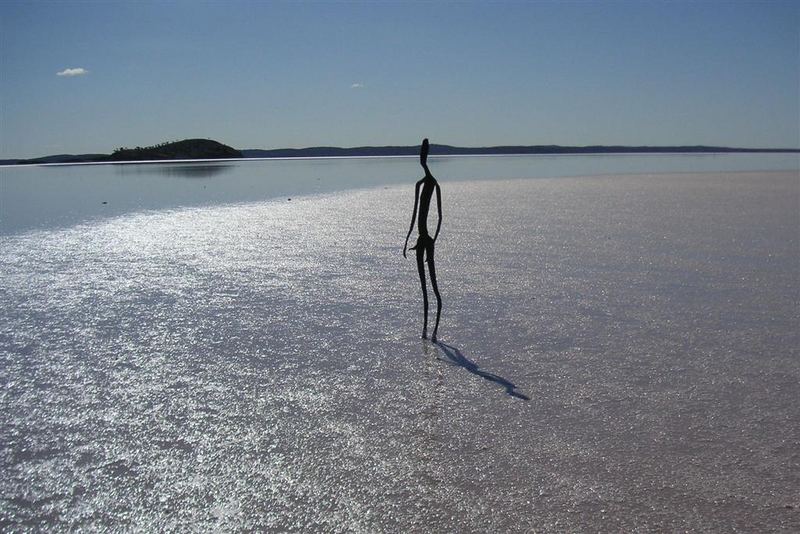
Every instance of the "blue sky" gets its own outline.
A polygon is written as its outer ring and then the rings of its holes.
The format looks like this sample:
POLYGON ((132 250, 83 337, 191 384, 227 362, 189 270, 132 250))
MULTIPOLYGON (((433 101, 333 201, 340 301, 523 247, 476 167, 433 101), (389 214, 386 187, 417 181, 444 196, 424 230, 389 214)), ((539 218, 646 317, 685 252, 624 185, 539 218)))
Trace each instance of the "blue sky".
POLYGON ((384 3, 173 2, 4 2, 0 3, 0 157, 28 157, 58 153, 108 152, 119 146, 136 146, 189 137, 209 137, 239 148, 415 144, 425 135, 435 142, 466 146, 510 144, 609 144, 654 145, 695 144, 761 147, 800 147, 800 2, 666 2, 384 3))

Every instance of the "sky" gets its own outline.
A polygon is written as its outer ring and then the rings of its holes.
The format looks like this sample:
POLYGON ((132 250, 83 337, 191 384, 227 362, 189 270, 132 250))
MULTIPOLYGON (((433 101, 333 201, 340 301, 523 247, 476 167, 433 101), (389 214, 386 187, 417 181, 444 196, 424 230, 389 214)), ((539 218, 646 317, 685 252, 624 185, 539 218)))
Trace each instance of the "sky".
POLYGON ((48 2, 3 0, 0 4, 0 159, 66 153, 107 153, 121 146, 143 146, 185 138, 211 138, 240 149, 319 146, 414 145, 427 136, 432 142, 462 146, 537 144, 707 145, 800 148, 800 2, 763 1, 635 2, 268 2, 264 1, 48 2))

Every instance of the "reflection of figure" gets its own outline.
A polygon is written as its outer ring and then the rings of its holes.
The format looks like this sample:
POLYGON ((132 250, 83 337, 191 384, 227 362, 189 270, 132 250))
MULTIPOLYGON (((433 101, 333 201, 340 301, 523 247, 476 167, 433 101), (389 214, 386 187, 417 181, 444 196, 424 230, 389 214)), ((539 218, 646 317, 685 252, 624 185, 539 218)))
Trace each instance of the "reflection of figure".
POLYGON ((425 176, 415 184, 415 201, 410 228, 404 245, 403 254, 406 258, 407 245, 416 219, 419 235, 415 246, 410 249, 416 251, 417 264, 423 295, 424 323, 422 337, 427 338, 428 301, 424 264, 427 261, 433 290, 437 300, 437 312, 435 325, 431 339, 436 341, 441 309, 441 299, 437 284, 434 261, 434 246, 440 230, 442 217, 441 206, 441 191, 437 181, 430 172, 427 165, 427 159, 429 148, 429 143, 427 138, 422 141, 420 156, 420 162, 425 172, 425 176), (427 227, 427 219, 432 195, 435 189, 437 196, 438 223, 433 238, 429 235, 427 227), (417 209, 419 208, 419 216, 417 220, 417 209))

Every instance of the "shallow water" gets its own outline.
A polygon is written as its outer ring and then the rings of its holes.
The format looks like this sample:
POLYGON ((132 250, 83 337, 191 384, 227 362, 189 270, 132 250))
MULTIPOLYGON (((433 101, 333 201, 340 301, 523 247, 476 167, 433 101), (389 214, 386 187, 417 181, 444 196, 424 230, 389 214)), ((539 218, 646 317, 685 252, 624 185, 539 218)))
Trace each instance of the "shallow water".
POLYGON ((444 305, 439 347, 420 340, 421 306, 415 265, 400 255, 414 193, 407 184, 281 200, 134 213, 59 229, 0 236, 0 357, 2 361, 0 519, 5 528, 142 530, 509 531, 799 530, 800 424, 796 403, 800 395, 800 234, 800 175, 792 172, 503 180, 443 183, 444 222, 436 257, 444 305))
MULTIPOLYGON (((0 167, 0 236, 38 229, 60 228, 136 212, 239 203, 365 188, 413 183, 422 174, 414 158, 364 158, 289 160, 256 160, 224 162, 98 165, 0 167)), ((431 157, 431 165, 442 184, 467 180, 505 180, 509 179, 658 173, 785 170, 800 171, 800 154, 650 154, 646 155, 578 155, 455 157, 431 157)))

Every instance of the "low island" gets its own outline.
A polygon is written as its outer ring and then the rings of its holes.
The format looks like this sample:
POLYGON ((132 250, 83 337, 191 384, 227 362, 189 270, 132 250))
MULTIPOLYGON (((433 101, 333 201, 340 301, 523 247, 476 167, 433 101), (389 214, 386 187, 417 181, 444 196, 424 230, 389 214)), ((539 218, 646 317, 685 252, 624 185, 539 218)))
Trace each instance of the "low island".
POLYGON ((207 139, 188 139, 180 141, 164 143, 147 147, 127 148, 123 147, 116 150, 108 157, 108 161, 116 162, 123 161, 172 160, 195 159, 220 159, 243 158, 242 152, 216 141, 207 139))
MULTIPOLYGON (((179 141, 168 142, 146 147, 118 148, 111 154, 61 154, 29 159, 12 159, 0 160, 0 165, 18 165, 96 163, 115 163, 181 160, 326 158, 353 157, 417 156, 419 150, 418 145, 400 146, 363 146, 346 148, 327 146, 319 146, 302 148, 254 149, 239 150, 210 139, 188 139, 179 141)), ((461 147, 442 144, 430 144, 430 154, 436 156, 491 155, 613 154, 728 153, 799 153, 799 148, 749 148, 694 145, 670 146, 634 146, 602 145, 580 146, 542 145, 516 145, 484 147, 461 147)))
POLYGON ((236 159, 245 157, 240 151, 214 140, 206 139, 188 139, 172 142, 167 142, 151 146, 130 148, 120 147, 111 154, 83 154, 79 155, 63 154, 23 160, 14 160, 0 161, 0 164, 43 164, 78 163, 114 163, 177 160, 236 159))

